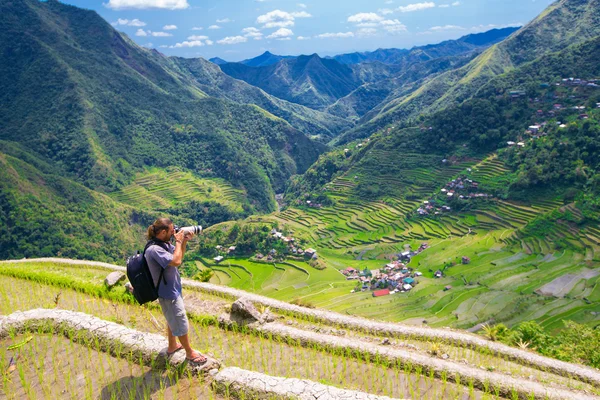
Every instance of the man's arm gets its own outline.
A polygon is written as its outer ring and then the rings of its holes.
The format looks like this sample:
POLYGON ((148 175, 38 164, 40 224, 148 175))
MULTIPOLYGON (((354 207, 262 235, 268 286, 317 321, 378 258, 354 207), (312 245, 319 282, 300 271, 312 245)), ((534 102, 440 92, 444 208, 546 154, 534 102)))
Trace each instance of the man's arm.
POLYGON ((179 267, 183 261, 184 256, 186 248, 187 241, 188 241, 192 234, 187 232, 179 232, 174 235, 176 240, 174 253, 173 254, 173 260, 167 266, 179 267))

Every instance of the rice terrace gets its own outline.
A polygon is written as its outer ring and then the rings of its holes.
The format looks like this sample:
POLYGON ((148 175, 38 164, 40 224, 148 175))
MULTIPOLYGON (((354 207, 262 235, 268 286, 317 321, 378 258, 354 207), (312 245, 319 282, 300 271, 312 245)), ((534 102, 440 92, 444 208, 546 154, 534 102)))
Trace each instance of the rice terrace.
POLYGON ((0 175, 0 397, 4 399, 41 399, 390 400, 399 399, 600 400, 600 0, 478 1, 315 2, 179 0, 6 0, 0 2, 0 175))

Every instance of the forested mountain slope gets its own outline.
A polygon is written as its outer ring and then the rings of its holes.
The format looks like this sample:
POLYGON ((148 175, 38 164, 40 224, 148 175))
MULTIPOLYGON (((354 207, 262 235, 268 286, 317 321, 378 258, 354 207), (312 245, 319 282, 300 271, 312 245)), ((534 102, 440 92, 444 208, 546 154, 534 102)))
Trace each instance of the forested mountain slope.
POLYGON ((190 75, 171 69, 158 53, 138 47, 120 34, 94 12, 50 1, 25 0, 0 4, 1 26, 0 43, 3 59, 0 77, 0 100, 4 106, 0 111, 0 139, 20 143, 56 166, 68 176, 91 188, 106 192, 113 191, 128 182, 136 170, 149 165, 160 167, 175 165, 202 174, 224 178, 246 191, 249 205, 257 210, 274 209, 274 191, 282 189, 287 177, 308 167, 323 148, 281 119, 253 105, 243 105, 211 97, 201 90, 190 75))
POLYGON ((402 124, 423 114, 430 113, 461 102, 472 97, 480 87, 490 79, 546 54, 563 49, 570 45, 583 42, 600 35, 600 4, 598 0, 558 0, 532 21, 513 34, 507 39, 491 47, 465 66, 444 73, 421 86, 415 87, 413 91, 375 108, 361 119, 359 126, 338 139, 335 143, 341 143, 360 137, 366 137, 385 126, 395 123, 402 124))

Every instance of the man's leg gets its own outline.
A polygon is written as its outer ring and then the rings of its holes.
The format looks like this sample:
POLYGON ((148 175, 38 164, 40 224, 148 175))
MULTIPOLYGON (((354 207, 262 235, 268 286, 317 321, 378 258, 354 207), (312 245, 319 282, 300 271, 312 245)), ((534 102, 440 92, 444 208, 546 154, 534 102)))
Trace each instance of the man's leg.
POLYGON ((193 350, 190 344, 189 340, 189 336, 190 335, 187 334, 177 337, 184 348, 186 352, 186 357, 190 360, 198 359, 198 362, 203 362, 207 359, 205 357, 201 355, 198 351, 193 350))
POLYGON ((168 344, 168 348, 167 352, 172 353, 177 350, 177 343, 176 338, 173 334, 170 328, 167 323, 167 330, 168 344))

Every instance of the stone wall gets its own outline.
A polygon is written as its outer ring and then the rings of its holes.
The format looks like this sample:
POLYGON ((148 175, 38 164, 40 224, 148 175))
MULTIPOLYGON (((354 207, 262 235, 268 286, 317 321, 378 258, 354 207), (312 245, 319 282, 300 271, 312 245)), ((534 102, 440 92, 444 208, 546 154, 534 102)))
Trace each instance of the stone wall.
MULTIPOLYGON (((449 343, 460 346, 472 348, 485 348, 495 354, 531 367, 544 371, 572 377, 591 384, 600 388, 600 371, 586 366, 569 363, 539 355, 529 351, 523 350, 487 340, 479 336, 463 331, 412 326, 395 323, 380 322, 363 318, 344 315, 324 310, 306 308, 229 287, 183 279, 182 282, 185 287, 212 294, 233 299, 244 297, 255 303, 266 305, 272 309, 303 316, 341 327, 365 331, 384 336, 411 337, 422 340, 449 343)), ((110 270, 125 271, 125 267, 96 262, 53 258, 43 258, 0 262, 48 262, 78 265, 90 265, 110 270)))
POLYGON ((206 363, 199 365, 185 363, 185 352, 178 352, 168 358, 166 354, 168 342, 165 336, 137 331, 118 324, 79 312, 56 309, 35 309, 23 312, 16 312, 7 316, 0 317, 0 338, 4 338, 13 333, 42 330, 57 333, 63 333, 74 340, 87 344, 92 343, 100 349, 117 357, 131 354, 134 359, 142 360, 144 364, 157 368, 166 368, 167 364, 178 367, 190 368, 193 375, 203 374, 210 370, 219 368, 220 364, 216 359, 208 358, 206 363))
POLYGON ((169 357, 166 356, 167 344, 166 338, 160 335, 136 331, 115 323, 97 318, 84 313, 54 309, 35 309, 0 317, 0 338, 6 338, 12 334, 39 329, 45 331, 62 332, 75 340, 86 343, 94 343, 100 350, 108 352, 115 356, 131 355, 136 359, 141 359, 147 365, 157 368, 165 368, 168 364, 191 369, 193 375, 207 374, 214 377, 213 384, 216 390, 243 399, 291 399, 330 400, 338 399, 367 400, 394 400, 384 396, 377 396, 361 392, 341 389, 308 380, 276 377, 233 367, 225 368, 219 372, 220 362, 209 357, 206 363, 199 365, 185 364, 185 352, 179 352, 169 357))
POLYGON ((304 400, 393 400, 385 396, 378 396, 361 392, 341 389, 302 379, 274 377, 257 372, 249 371, 234 367, 222 369, 214 378, 214 385, 218 392, 238 398, 250 398, 260 400, 270 400, 274 399, 283 400, 293 399, 304 400))

